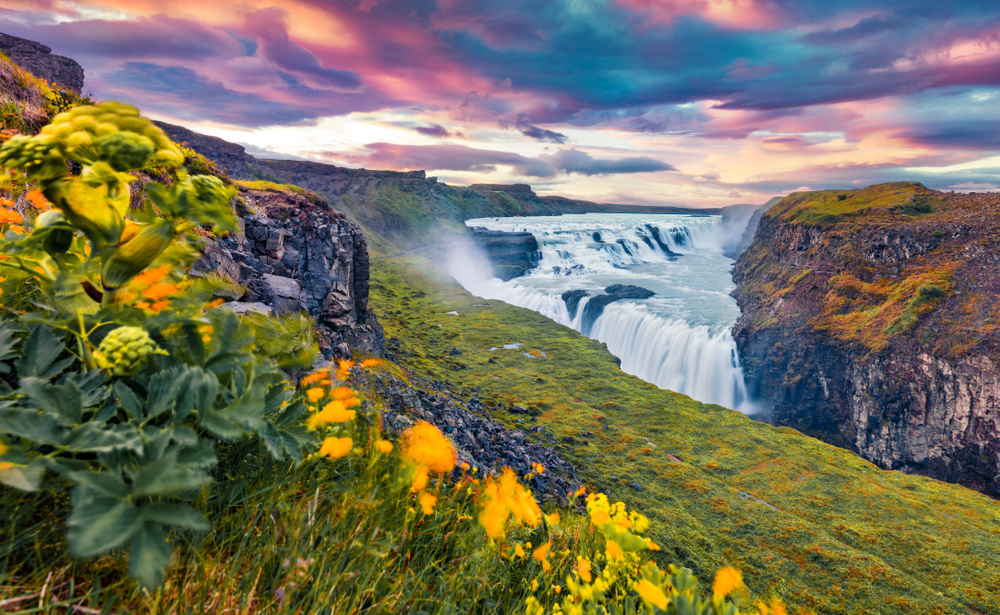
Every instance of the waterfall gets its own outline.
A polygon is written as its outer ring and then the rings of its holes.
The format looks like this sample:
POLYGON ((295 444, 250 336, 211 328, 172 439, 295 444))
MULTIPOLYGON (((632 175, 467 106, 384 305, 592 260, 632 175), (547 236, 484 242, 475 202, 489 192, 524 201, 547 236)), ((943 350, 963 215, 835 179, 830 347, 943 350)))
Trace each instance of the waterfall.
POLYGON ((728 273, 733 261, 720 254, 723 235, 718 216, 618 214, 587 214, 552 217, 470 219, 466 225, 507 232, 530 232, 537 238, 542 254, 537 268, 526 275, 506 282, 484 278, 485 264, 469 266, 465 255, 466 273, 453 275, 466 289, 478 296, 527 308, 607 344, 609 351, 621 359, 621 369, 665 389, 681 392, 701 401, 752 413, 731 329, 740 312, 729 293, 734 286, 728 273), (650 298, 594 302, 598 306, 606 304, 598 317, 586 322, 587 305, 613 283, 637 286, 654 292, 650 298), (571 310, 561 295, 568 290, 583 295, 571 310))

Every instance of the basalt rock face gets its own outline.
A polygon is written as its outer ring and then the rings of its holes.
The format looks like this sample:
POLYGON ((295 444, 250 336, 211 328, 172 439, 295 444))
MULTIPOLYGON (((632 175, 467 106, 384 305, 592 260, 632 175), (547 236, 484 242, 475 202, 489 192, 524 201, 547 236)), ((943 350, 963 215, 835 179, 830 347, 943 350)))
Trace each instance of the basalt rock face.
POLYGON ((773 421, 853 450, 884 468, 922 474, 1000 496, 1000 275, 1000 194, 958 195, 931 191, 918 184, 889 184, 856 191, 793 194, 763 215, 752 245, 738 260, 733 274, 737 287, 734 293, 743 312, 733 331, 752 391, 773 405, 773 421))
POLYGON ((328 207, 325 202, 312 195, 272 190, 252 190, 240 187, 240 230, 209 247, 192 272, 196 275, 216 274, 232 283, 232 303, 225 306, 240 311, 255 308, 281 315, 298 313, 304 310, 314 317, 319 344, 325 358, 350 358, 353 349, 379 355, 384 354, 385 342, 381 325, 368 307, 369 289, 369 258, 366 241, 359 227, 328 207))
POLYGON ((472 241, 486 253, 493 267, 493 275, 505 281, 524 275, 531 269, 537 266, 540 256, 539 246, 537 240, 530 232, 499 232, 474 227, 469 229, 472 241))
POLYGON ((80 94, 84 84, 84 69, 75 61, 66 57, 51 54, 52 49, 40 43, 5 34, 0 34, 0 49, 15 63, 23 69, 47 81, 51 84, 60 86, 80 94))

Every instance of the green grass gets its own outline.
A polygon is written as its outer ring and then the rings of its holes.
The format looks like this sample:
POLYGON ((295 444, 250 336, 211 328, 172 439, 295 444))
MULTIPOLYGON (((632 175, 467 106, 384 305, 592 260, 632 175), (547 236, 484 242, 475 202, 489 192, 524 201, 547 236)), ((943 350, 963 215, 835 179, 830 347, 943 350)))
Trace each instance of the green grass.
MULTIPOLYGON (((479 397, 488 403, 534 405, 543 410, 536 422, 558 437, 573 436, 578 444, 560 446, 559 452, 579 467, 581 478, 636 507, 654 521, 650 536, 663 547, 662 559, 689 566, 703 579, 725 564, 740 567, 751 594, 763 598, 775 592, 796 609, 827 613, 1000 613, 1000 504, 978 493, 926 478, 881 470, 856 455, 785 428, 775 428, 721 407, 701 404, 622 373, 602 345, 531 311, 471 296, 423 259, 409 258, 373 261, 372 299, 388 335, 400 338, 406 365, 419 374, 452 382, 455 390, 481 387, 479 397), (512 341, 527 344, 516 351, 488 350, 512 341), (531 359, 522 353, 540 349, 549 358, 531 359), (447 354, 453 346, 464 353, 452 359, 447 354), (641 483, 641 493, 628 485, 641 483)), ((494 417, 516 427, 514 417, 500 411, 494 417)))

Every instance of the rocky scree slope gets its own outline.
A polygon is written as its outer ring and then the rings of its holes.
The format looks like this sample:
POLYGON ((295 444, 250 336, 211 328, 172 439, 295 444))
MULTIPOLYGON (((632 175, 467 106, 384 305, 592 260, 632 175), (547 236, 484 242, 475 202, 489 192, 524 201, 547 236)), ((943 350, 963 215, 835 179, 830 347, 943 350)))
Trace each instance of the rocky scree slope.
POLYGON ((773 421, 853 450, 883 468, 921 474, 970 487, 995 497, 1000 496, 1000 245, 1000 194, 942 194, 915 183, 896 183, 849 191, 794 193, 763 214, 752 246, 739 258, 733 273, 742 314, 733 331, 752 389, 773 404, 773 421))
POLYGON ((44 79, 51 85, 57 85, 70 90, 77 94, 81 93, 84 82, 84 70, 75 60, 61 56, 51 54, 52 49, 37 42, 5 34, 0 34, 0 50, 10 58, 17 65, 36 76, 44 79))
POLYGON ((539 196, 527 185, 482 184, 465 187, 447 185, 421 171, 402 172, 345 168, 316 162, 289 160, 262 160, 249 155, 242 146, 196 133, 180 126, 156 122, 175 142, 182 143, 213 161, 236 180, 265 180, 296 185, 314 192, 363 228, 374 251, 384 256, 432 244, 447 243, 467 234, 464 220, 483 217, 554 215, 569 213, 603 212, 690 213, 701 211, 672 207, 650 207, 594 203, 551 196, 539 196))

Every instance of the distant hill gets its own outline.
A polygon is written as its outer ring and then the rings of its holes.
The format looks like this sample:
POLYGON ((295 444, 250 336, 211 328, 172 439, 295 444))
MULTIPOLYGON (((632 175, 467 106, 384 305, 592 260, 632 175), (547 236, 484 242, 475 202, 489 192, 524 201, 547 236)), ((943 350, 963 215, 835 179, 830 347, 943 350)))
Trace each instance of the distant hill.
POLYGON ((182 143, 213 161, 235 179, 262 180, 295 185, 317 193, 368 231, 373 252, 387 254, 447 240, 448 235, 465 234, 464 220, 481 217, 528 216, 591 213, 654 213, 719 214, 719 209, 688 209, 680 207, 604 204, 555 196, 539 196, 527 184, 477 184, 463 187, 445 184, 421 171, 404 172, 348 168, 308 161, 259 159, 247 153, 244 147, 218 138, 200 134, 180 126, 156 122, 175 142, 182 143))

